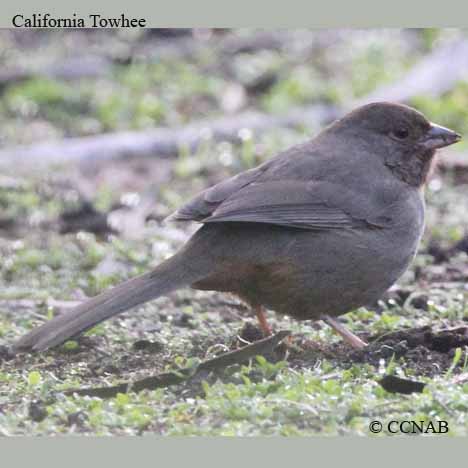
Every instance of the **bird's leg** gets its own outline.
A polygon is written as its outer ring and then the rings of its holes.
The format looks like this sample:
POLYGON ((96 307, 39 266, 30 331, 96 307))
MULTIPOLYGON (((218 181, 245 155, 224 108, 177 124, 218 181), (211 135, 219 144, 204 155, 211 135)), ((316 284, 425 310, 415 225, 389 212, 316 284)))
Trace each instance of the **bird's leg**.
POLYGON ((270 336, 272 335, 272 331, 270 326, 267 321, 267 319, 265 313, 265 308, 261 305, 256 305, 254 308, 259 324, 260 328, 264 334, 266 336, 270 336))
POLYGON ((357 336, 349 330, 337 320, 333 318, 328 315, 322 315, 321 319, 325 322, 331 327, 349 344, 356 349, 361 349, 367 346, 367 343, 362 340, 357 336))

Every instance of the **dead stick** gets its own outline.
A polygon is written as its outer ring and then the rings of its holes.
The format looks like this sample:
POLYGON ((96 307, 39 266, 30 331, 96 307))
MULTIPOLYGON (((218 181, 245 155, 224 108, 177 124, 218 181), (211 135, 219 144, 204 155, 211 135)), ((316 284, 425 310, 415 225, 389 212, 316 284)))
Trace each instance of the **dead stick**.
POLYGON ((136 382, 126 382, 115 386, 107 387, 86 388, 65 390, 64 394, 69 395, 76 394, 82 396, 96 396, 102 398, 110 398, 114 397, 119 393, 126 393, 130 391, 137 392, 144 390, 152 390, 182 383, 191 379, 197 374, 202 371, 207 371, 211 372, 225 368, 235 364, 241 363, 255 356, 267 354, 288 335, 290 331, 282 330, 274 335, 255 342, 240 349, 232 351, 202 362, 195 368, 184 368, 179 371, 160 374, 135 381, 136 382))
POLYGON ((358 105, 377 100, 388 100, 404 102, 416 96, 423 94, 440 95, 468 76, 468 40, 457 40, 445 46, 440 47, 423 59, 406 75, 395 84, 378 89, 362 99, 352 102, 340 109, 316 105, 304 108, 295 109, 282 116, 275 116, 254 112, 248 112, 230 117, 193 124, 178 129, 158 128, 153 130, 117 133, 66 139, 62 141, 38 143, 28 146, 5 148, 0 150, 0 165, 17 167, 21 164, 37 167, 38 164, 71 163, 85 163, 110 160, 123 157, 165 157, 177 155, 182 147, 192 152, 209 136, 215 141, 223 141, 240 142, 239 131, 246 127, 255 132, 263 132, 273 128, 292 126, 321 126, 333 120, 345 111, 358 105), (455 55, 458 60, 452 60, 455 55))
POLYGON ((142 157, 172 157, 178 154, 182 148, 192 153, 205 141, 229 141, 237 144, 242 141, 239 132, 244 129, 248 129, 255 133, 260 133, 277 127, 301 127, 327 123, 338 117, 337 109, 320 105, 314 105, 307 108, 296 108, 282 116, 268 115, 258 112, 249 112, 213 120, 202 121, 179 128, 159 128, 143 131, 131 131, 65 139, 57 142, 46 142, 0 149, 0 167, 35 167, 53 164, 63 164, 103 162, 116 159, 142 157))

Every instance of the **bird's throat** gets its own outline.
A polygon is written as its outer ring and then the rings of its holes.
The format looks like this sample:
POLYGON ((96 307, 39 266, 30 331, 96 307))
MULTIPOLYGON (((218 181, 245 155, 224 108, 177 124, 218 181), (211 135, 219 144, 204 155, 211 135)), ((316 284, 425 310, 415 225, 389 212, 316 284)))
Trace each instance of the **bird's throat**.
POLYGON ((426 184, 430 177, 434 168, 436 159, 434 150, 429 150, 422 153, 412 154, 405 158, 401 158, 399 161, 392 161, 392 163, 387 163, 387 165, 395 175, 406 183, 416 187, 420 187, 426 184))

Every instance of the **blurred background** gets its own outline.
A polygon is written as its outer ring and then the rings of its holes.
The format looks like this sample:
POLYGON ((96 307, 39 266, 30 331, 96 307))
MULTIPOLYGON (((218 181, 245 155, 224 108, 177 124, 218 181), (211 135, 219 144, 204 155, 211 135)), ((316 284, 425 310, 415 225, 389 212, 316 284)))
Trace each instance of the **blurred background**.
MULTIPOLYGON (((0 343, 7 344, 37 323, 126 278, 148 270, 179 247, 198 226, 163 224, 163 219, 194 194, 224 178, 262 162, 290 146, 310 138, 325 125, 357 105, 374 100, 390 100, 411 104, 433 121, 461 133, 465 140, 443 152, 427 191, 428 209, 427 229, 419 257, 397 287, 374 311, 348 313, 354 332, 380 333, 406 327, 467 320, 468 227, 468 33, 457 29, 302 30, 158 29, 154 30, 0 30, 0 310, 0 343)), ((143 372, 152 366, 161 369, 176 356, 203 355, 210 345, 229 344, 241 319, 250 316, 235 299, 203 292, 180 291, 135 315, 131 313, 99 327, 66 363, 52 370, 64 382, 83 377, 88 381, 103 376, 143 372), (158 362, 135 351, 133 358, 126 355, 131 344, 144 340, 162 343, 158 362), (112 363, 103 364, 103 354, 86 352, 86 346, 113 353, 112 363)), ((287 327, 323 342, 324 336, 335 341, 331 332, 308 324, 286 323, 287 327)), ((8 374, 0 374, 0 383, 24 381, 23 362, 9 361, 8 374)), ((5 427, 15 432, 30 431, 12 419, 5 427)), ((271 316, 278 329, 287 319, 271 316)), ((36 358, 28 357, 26 363, 37 366, 36 358)), ((454 357, 446 354, 442 369, 454 357)), ((130 421, 128 426, 137 430, 140 423, 130 421)), ((107 423, 95 423, 104 431, 107 423)))

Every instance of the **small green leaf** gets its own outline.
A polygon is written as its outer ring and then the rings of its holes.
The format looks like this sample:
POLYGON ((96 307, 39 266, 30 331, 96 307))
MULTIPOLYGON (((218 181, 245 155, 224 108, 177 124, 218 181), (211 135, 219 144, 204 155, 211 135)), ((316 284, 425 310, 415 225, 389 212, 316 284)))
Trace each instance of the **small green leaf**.
POLYGON ((68 340, 63 346, 63 348, 67 351, 72 351, 77 349, 78 348, 78 344, 77 342, 73 340, 68 340))
POLYGON ((40 372, 36 371, 31 371, 28 375, 28 385, 31 386, 35 386, 39 385, 42 379, 41 376, 40 372))
POLYGON ((256 358, 258 364, 262 367, 266 366, 268 364, 267 361, 264 356, 260 355, 257 355, 256 358))
POLYGON ((126 405, 130 402, 130 398, 128 394, 124 393, 118 393, 115 398, 116 402, 117 405, 121 407, 125 406, 126 405))

